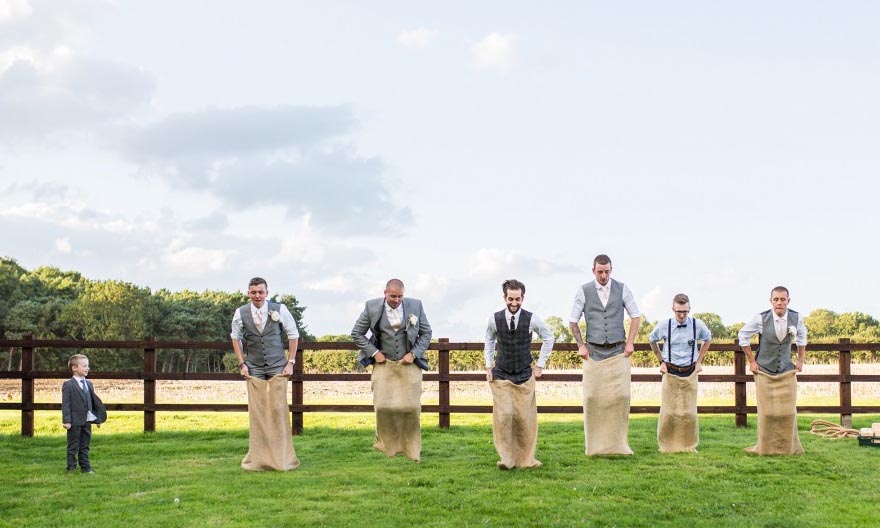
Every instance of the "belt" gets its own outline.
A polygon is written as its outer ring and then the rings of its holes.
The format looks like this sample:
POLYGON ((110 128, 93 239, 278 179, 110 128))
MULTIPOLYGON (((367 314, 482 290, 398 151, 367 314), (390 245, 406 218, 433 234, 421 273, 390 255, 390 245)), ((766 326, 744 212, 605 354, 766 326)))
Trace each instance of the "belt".
POLYGON ((695 364, 693 364, 683 367, 677 366, 671 363, 667 362, 666 361, 666 365, 668 370, 672 370, 678 372, 685 372, 691 370, 695 368, 695 364))
POLYGON ((619 346, 624 343, 623 340, 622 342, 612 343, 608 343, 602 344, 590 342, 587 343, 589 347, 602 348, 615 348, 619 346))

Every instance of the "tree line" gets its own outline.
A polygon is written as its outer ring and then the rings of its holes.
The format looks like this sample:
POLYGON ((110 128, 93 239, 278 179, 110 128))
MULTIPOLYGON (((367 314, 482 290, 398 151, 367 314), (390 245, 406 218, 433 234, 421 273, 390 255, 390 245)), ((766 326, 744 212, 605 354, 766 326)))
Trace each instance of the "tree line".
MULTIPOLYGON (((206 290, 202 292, 187 290, 177 292, 161 289, 154 292, 148 288, 117 280, 92 280, 75 271, 62 271, 54 267, 41 267, 27 271, 12 258, 0 258, 0 335, 7 339, 19 339, 28 334, 41 339, 90 340, 135 340, 147 337, 171 341, 228 341, 233 311, 250 301, 244 293, 206 290)), ((157 367, 162 371, 225 371, 224 355, 231 354, 231 349, 225 351, 159 350, 157 367)), ((142 352, 138 350, 114 350, 99 350, 92 360, 94 370, 139 370, 142 365, 142 352)), ((44 350, 34 356, 37 370, 60 370, 66 368, 66 359, 76 350, 44 350)), ((287 294, 272 296, 271 301, 285 304, 294 316, 302 339, 314 339, 303 322, 304 307, 299 304, 295 296, 287 294)), ((8 370, 18 366, 20 351, 9 349, 0 358, 0 364, 8 370)))
MULTIPOLYGON (((249 301, 245 293, 208 290, 201 292, 186 290, 175 292, 164 289, 155 291, 123 281, 89 279, 75 271, 62 271, 55 267, 23 268, 13 258, 0 258, 0 336, 9 340, 31 335, 39 339, 107 340, 135 340, 150 336, 166 341, 228 341, 231 317, 235 309, 249 301)), ((880 342, 880 322, 870 315, 859 312, 838 313, 825 309, 816 309, 805 317, 810 342, 833 342, 844 336, 859 342, 880 342)), ((159 350, 158 358, 159 371, 234 371, 237 362, 230 351, 159 350)), ((355 352, 335 351, 305 355, 304 368, 309 372, 337 372, 355 370, 355 352)), ((141 350, 100 350, 91 362, 96 370, 140 370, 142 363, 141 350)), ((285 304, 297 320, 301 341, 351 341, 347 334, 313 337, 304 322, 305 307, 300 305, 293 294, 275 295, 269 300, 285 304)), ((718 314, 705 312, 692 314, 707 324, 716 342, 732 342, 743 323, 724 324, 718 314)), ((35 356, 38 370, 57 370, 65 368, 67 358, 76 350, 44 350, 35 356)), ((452 370, 483 370, 482 351, 452 353, 450 360, 452 370)), ((546 321, 558 343, 573 343, 566 319, 551 315, 546 321)), ((574 352, 555 352, 551 359, 550 368, 578 368, 581 362, 574 352)), ((0 353, 0 367, 10 371, 17 367, 21 352, 11 348, 0 353)), ((656 361, 651 352, 637 352, 632 359, 635 367, 653 365, 656 361)), ((657 321, 649 322, 647 316, 640 327, 636 342, 646 342, 657 321)), ((728 364, 732 362, 732 354, 709 354, 707 364, 728 364)), ((870 362, 878 360, 876 352, 858 351, 853 354, 854 361, 870 362)), ((808 356, 813 361, 836 361, 836 355, 829 353, 808 356)), ((436 352, 429 351, 428 359, 436 369, 436 352)))

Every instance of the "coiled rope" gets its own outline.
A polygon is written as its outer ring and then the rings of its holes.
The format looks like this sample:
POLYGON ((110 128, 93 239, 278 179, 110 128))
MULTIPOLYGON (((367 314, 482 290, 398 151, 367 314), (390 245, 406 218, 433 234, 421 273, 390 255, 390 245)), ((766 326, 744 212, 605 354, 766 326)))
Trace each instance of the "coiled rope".
POLYGON ((811 423, 810 433, 826 438, 836 439, 847 438, 855 438, 859 436, 859 430, 847 428, 829 421, 823 420, 816 420, 811 423))

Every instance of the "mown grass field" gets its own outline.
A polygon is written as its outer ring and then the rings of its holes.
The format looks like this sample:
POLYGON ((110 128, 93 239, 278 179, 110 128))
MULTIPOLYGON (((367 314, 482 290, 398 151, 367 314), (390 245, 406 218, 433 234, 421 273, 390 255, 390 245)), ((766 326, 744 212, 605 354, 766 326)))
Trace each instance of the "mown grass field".
MULTIPOLYGON (((877 486, 880 475, 880 448, 859 447, 855 440, 825 440, 806 433, 812 420, 821 416, 800 416, 801 439, 808 454, 798 457, 755 457, 740 450, 754 442, 756 417, 749 416, 750 428, 736 429, 731 416, 702 416, 700 453, 663 455, 656 452, 656 416, 632 416, 629 440, 636 454, 631 457, 587 458, 583 453, 583 426, 579 415, 540 415, 538 457, 545 465, 535 470, 498 471, 491 436, 490 415, 454 416, 451 430, 438 430, 436 415, 424 414, 422 463, 416 464, 401 457, 390 459, 372 449, 372 414, 309 414, 304 435, 293 439, 302 467, 290 473, 252 473, 240 471, 239 464, 248 447, 247 416, 243 413, 159 413, 156 433, 143 434, 140 413, 112 413, 109 423, 94 432, 92 455, 96 475, 65 474, 65 440, 57 412, 38 412, 35 438, 19 437, 19 413, 0 411, 0 526, 353 526, 358 528, 400 526, 880 526, 877 486)), ((879 416, 856 416, 856 428, 880 421, 879 416)))

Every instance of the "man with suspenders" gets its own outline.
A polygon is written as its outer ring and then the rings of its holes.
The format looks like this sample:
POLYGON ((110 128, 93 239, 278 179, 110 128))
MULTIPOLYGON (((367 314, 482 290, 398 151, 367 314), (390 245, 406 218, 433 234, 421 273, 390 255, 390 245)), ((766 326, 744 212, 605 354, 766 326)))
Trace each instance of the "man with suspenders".
POLYGON ((669 319, 664 323, 658 323, 649 335, 650 345, 660 363, 660 373, 669 374, 685 378, 694 372, 700 372, 703 359, 711 344, 711 333, 703 321, 688 316, 690 309, 689 297, 684 294, 677 294, 673 299, 672 309, 675 317, 669 319), (664 342, 662 354, 657 344, 660 340, 664 342), (702 345, 697 344, 702 340, 702 345))
POLYGON ((690 309, 689 298, 684 294, 678 294, 673 298, 672 309, 675 317, 658 323, 649 336, 650 346, 660 362, 660 371, 663 376, 661 390, 661 406, 658 421, 657 435, 659 451, 664 453, 681 452, 695 452, 699 441, 699 431, 697 401, 698 395, 698 372, 702 370, 702 361, 711 344, 711 333, 703 321, 688 316, 690 309), (662 354, 657 343, 664 340, 664 348, 662 354))

